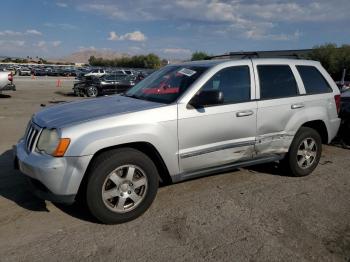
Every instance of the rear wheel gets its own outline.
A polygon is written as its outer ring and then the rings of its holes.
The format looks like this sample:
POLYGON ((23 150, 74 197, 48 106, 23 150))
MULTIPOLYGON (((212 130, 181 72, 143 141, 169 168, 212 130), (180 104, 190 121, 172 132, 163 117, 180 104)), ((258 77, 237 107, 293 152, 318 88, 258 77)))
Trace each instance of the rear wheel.
POLYGON ((320 136, 318 132, 311 128, 305 127, 301 127, 295 136, 288 153, 282 163, 288 173, 294 176, 305 176, 311 173, 317 166, 319 162, 321 156, 322 148, 322 141, 320 136))
POLYGON ((97 97, 98 95, 98 91, 97 87, 93 86, 89 86, 86 91, 88 97, 97 97))
POLYGON ((92 166, 87 184, 86 196, 88 208, 95 217, 102 222, 108 224, 114 224, 126 222, 135 219, 146 211, 153 201, 156 195, 158 187, 158 174, 157 169, 152 160, 140 151, 130 148, 124 148, 107 152, 97 157, 92 166))

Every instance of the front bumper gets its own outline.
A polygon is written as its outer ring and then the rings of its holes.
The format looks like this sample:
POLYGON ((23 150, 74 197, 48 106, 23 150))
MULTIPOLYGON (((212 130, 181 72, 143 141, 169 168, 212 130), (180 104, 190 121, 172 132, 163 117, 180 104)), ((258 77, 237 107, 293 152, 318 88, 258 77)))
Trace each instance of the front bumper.
POLYGON ((93 156, 69 157, 62 157, 58 158, 36 152, 35 151, 28 153, 25 148, 24 141, 20 140, 18 144, 14 146, 15 160, 15 166, 17 165, 20 171, 30 178, 33 193, 43 199, 55 202, 59 202, 70 203, 74 202, 75 197, 78 192, 80 184, 90 161, 93 156))
POLYGON ((0 91, 5 91, 9 90, 16 91, 16 86, 13 84, 9 84, 4 87, 0 89, 0 91))

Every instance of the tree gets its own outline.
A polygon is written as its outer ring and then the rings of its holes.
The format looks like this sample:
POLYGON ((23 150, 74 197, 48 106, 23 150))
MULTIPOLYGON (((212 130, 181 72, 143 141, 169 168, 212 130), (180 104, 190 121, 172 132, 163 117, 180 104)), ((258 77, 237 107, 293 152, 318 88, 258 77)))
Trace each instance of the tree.
POLYGON ((89 64, 93 66, 101 66, 122 67, 144 68, 150 68, 155 69, 160 67, 161 66, 161 62, 160 58, 156 55, 151 53, 152 54, 135 56, 130 57, 126 57, 124 56, 120 58, 110 59, 97 58, 93 56, 92 55, 89 59, 89 64))
POLYGON ((161 62, 160 58, 156 55, 151 53, 152 54, 148 54, 145 58, 145 68, 150 68, 155 69, 160 67, 161 63, 161 62))
POLYGON ((210 56, 206 53, 201 51, 197 51, 193 53, 191 59, 191 61, 204 60, 208 60, 210 56))
POLYGON ((6 57, 8 58, 3 59, 3 62, 7 63, 12 62, 12 59, 10 57, 6 57))
POLYGON ((350 70, 350 45, 343 45, 339 47, 336 44, 330 43, 318 46, 315 46, 311 52, 306 57, 313 60, 319 61, 328 72, 332 76, 334 80, 340 80, 342 75, 343 69, 347 69, 348 73, 350 70))
POLYGON ((94 65, 95 63, 95 59, 96 61, 95 56, 90 56, 89 60, 88 61, 90 65, 94 65))

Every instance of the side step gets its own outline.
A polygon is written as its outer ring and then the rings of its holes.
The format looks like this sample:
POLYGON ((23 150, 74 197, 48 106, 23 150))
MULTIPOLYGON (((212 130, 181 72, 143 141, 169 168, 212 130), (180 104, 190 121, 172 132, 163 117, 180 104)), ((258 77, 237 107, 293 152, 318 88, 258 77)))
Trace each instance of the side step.
POLYGON ((213 167, 202 169, 187 173, 182 173, 172 176, 172 179, 174 183, 196 178, 199 177, 207 176, 213 174, 225 172, 235 169, 243 167, 255 165, 272 162, 278 161, 282 159, 283 159, 284 155, 270 155, 268 156, 262 157, 254 159, 227 164, 220 166, 213 167))

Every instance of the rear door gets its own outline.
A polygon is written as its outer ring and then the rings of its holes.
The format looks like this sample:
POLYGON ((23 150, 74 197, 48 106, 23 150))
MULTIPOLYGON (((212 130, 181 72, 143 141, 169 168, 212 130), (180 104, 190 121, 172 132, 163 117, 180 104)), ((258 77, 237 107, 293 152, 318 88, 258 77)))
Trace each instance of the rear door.
POLYGON ((257 96, 257 103, 258 107, 257 114, 257 141, 255 149, 258 156, 273 154, 286 153, 296 132, 297 120, 297 114, 300 114, 305 106, 303 95, 305 91, 302 87, 301 79, 297 73, 295 66, 288 63, 282 60, 252 60, 256 74, 257 96))

